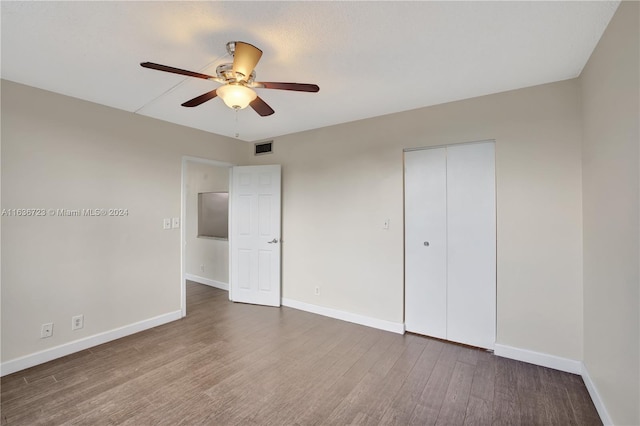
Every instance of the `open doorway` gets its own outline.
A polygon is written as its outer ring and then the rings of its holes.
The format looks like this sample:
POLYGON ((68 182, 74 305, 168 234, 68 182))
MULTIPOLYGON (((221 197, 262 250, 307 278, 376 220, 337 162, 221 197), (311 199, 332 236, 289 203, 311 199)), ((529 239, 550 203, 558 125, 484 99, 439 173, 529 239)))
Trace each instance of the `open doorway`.
POLYGON ((193 282, 228 291, 229 281, 229 244, 228 237, 215 228, 202 225, 202 215, 209 216, 216 213, 215 200, 223 199, 229 190, 229 171, 232 164, 193 157, 183 157, 182 166, 182 193, 181 276, 181 303, 182 317, 186 316, 187 306, 187 281, 193 282))

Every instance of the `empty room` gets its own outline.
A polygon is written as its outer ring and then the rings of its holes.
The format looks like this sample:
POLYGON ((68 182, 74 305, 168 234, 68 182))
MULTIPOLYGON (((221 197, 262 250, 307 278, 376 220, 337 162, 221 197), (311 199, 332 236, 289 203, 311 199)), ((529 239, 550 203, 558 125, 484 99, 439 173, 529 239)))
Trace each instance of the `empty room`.
POLYGON ((365 425, 640 425, 640 3, 635 1, 199 2, 1 1, 0 6, 1 58, 1 149, 0 416, 2 425, 365 425))

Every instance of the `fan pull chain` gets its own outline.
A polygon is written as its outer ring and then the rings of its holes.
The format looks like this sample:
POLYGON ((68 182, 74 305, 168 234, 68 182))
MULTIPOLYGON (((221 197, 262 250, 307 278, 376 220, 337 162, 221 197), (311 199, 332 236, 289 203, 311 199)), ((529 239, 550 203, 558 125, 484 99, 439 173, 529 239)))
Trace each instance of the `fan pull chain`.
POLYGON ((235 108, 235 125, 236 129, 235 136, 237 138, 239 138, 239 133, 238 118, 238 114, 239 108, 235 108))

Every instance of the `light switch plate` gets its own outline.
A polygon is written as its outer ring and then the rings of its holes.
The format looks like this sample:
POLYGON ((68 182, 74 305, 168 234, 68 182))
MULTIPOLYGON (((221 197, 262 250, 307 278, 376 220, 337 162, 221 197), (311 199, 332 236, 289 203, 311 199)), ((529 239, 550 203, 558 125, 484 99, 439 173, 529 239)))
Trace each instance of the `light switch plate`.
POLYGON ((172 219, 172 228, 179 228, 180 226, 180 218, 176 217, 175 217, 173 218, 172 219))
POLYGON ((163 223, 163 229, 166 230, 171 229, 171 219, 169 218, 164 218, 163 223))

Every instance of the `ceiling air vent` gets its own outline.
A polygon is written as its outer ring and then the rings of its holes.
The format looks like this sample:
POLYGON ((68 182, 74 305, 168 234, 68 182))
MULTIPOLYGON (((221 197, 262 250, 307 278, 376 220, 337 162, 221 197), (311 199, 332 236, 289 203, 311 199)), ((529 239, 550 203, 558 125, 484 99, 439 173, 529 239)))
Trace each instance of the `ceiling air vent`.
POLYGON ((273 152, 273 141, 269 141, 265 142, 255 143, 255 155, 260 155, 269 154, 273 152))

